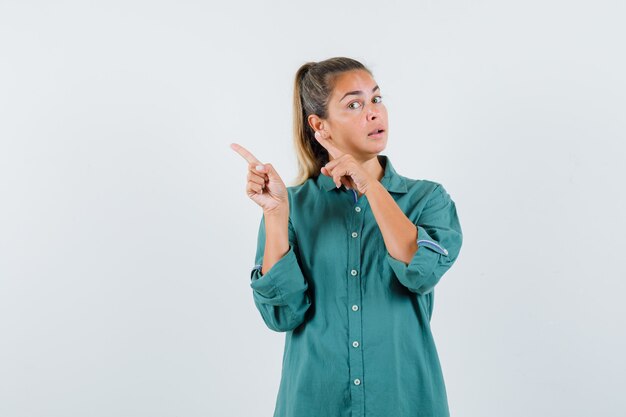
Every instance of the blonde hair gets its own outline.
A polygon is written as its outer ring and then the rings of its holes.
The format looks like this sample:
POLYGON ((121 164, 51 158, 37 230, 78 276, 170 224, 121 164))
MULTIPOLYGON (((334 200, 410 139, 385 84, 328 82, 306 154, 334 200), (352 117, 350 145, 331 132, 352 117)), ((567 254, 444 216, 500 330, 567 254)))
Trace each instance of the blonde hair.
POLYGON ((321 146, 314 136, 314 132, 307 120, 309 115, 314 114, 323 119, 328 118, 328 102, 333 90, 336 78, 343 72, 354 70, 365 70, 372 76, 371 71, 358 61, 347 57, 336 57, 317 62, 308 62, 304 64, 297 70, 294 82, 293 107, 293 128, 294 144, 298 165, 298 173, 294 185, 301 185, 310 178, 319 176, 321 167, 330 161, 327 150, 321 146))

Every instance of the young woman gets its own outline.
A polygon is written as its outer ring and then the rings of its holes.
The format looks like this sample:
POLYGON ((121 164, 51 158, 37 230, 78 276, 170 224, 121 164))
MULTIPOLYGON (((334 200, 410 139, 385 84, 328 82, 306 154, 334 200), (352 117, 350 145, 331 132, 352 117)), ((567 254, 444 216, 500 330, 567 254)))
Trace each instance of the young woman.
POLYGON ((340 57, 314 63, 306 63, 296 72, 294 94, 294 123, 295 147, 299 164, 299 182, 287 188, 271 163, 262 163, 238 143, 230 146, 248 161, 246 194, 263 209, 258 235, 255 265, 251 272, 253 299, 267 327, 286 334, 281 380, 273 417, 388 417, 448 417, 449 412, 443 376, 430 327, 434 298, 434 287, 458 257, 462 243, 462 233, 454 202, 440 183, 403 177, 395 171, 388 156, 379 154, 385 149, 388 137, 387 110, 382 101, 381 90, 366 67, 355 59, 340 57))

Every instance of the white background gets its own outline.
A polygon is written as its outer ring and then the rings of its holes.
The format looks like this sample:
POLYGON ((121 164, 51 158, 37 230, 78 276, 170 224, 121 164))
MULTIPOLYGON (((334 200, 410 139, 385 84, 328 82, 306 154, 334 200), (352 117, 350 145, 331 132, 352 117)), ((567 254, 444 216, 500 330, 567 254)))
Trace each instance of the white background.
POLYGON ((267 329, 254 305, 249 284, 261 211, 245 194, 247 163, 228 146, 239 142, 263 161, 273 163, 288 186, 295 180, 296 160, 291 137, 291 98, 294 73, 302 63, 345 55, 360 60, 373 71, 389 111, 389 142, 385 152, 401 175, 441 182, 455 200, 465 239, 460 258, 438 285, 432 326, 444 373, 451 411, 454 417, 623 416, 626 412, 626 346, 625 195, 626 69, 623 1, 502 1, 214 2, 164 1, 37 2, 0 1, 0 413, 3 417, 168 416, 271 416, 279 383, 284 335, 267 329))

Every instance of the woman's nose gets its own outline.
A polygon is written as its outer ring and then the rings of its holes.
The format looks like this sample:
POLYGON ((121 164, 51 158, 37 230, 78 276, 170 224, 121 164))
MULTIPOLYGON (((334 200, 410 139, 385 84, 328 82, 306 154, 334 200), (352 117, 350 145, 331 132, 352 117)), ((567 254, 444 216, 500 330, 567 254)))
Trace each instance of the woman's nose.
POLYGON ((376 108, 372 107, 370 107, 367 112, 367 119, 369 120, 373 120, 379 117, 379 112, 376 108))

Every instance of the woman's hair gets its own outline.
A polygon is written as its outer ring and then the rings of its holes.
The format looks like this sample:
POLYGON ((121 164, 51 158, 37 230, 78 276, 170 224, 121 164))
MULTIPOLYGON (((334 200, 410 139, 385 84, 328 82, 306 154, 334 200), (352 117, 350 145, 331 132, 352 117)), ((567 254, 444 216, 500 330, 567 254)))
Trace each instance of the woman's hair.
POLYGON ((329 156, 327 150, 321 146, 314 136, 314 131, 309 124, 307 119, 309 115, 314 114, 324 119, 328 117, 328 102, 333 90, 336 78, 344 72, 354 70, 365 70, 372 76, 371 71, 358 61, 347 57, 335 57, 318 62, 308 62, 302 65, 296 73, 294 85, 293 108, 293 128, 294 142, 298 163, 298 172, 295 185, 300 185, 308 179, 319 175, 322 166, 329 162, 329 156))

